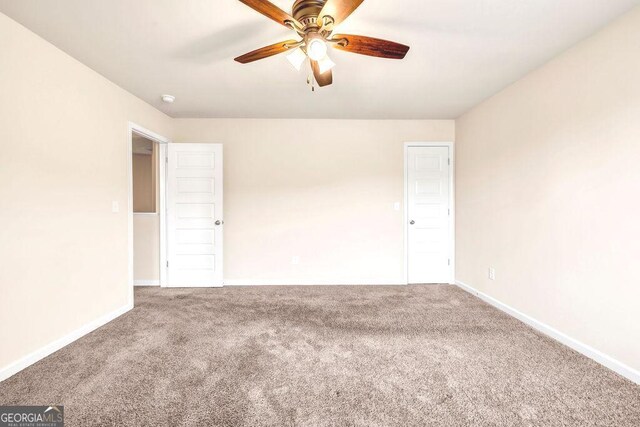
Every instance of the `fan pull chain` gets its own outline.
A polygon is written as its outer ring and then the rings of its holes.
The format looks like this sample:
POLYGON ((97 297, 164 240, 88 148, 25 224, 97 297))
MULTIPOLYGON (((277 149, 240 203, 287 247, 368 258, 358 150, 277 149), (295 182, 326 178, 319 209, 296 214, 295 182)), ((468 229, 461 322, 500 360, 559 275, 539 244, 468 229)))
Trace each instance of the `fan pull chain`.
POLYGON ((316 81, 315 76, 313 73, 313 68, 311 64, 311 60, 307 61, 305 67, 307 71, 307 85, 311 86, 311 91, 315 93, 315 85, 316 81))
POLYGON ((307 84, 311 86, 311 91, 314 92, 315 92, 315 78, 310 75, 307 78, 307 84))

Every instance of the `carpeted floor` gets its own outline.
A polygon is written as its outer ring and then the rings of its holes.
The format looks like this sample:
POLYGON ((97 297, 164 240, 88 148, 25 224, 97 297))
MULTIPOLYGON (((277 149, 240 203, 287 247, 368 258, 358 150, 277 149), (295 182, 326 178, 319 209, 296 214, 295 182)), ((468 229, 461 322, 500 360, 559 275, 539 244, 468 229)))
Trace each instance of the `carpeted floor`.
POLYGON ((640 387, 535 331, 454 286, 364 287, 326 287, 265 287, 206 289, 136 289, 135 309, 0 384, 0 404, 64 404, 67 426, 111 425, 126 426, 286 425, 385 426, 429 425, 448 426, 494 425, 499 426, 640 426, 640 387))

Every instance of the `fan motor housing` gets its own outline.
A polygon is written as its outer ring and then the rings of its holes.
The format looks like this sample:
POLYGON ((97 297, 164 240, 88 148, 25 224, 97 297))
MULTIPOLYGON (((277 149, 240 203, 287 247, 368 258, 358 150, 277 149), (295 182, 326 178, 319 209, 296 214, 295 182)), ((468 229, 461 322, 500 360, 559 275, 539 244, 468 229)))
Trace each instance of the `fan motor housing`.
POLYGON ((318 27, 317 18, 327 0, 296 0, 292 8, 292 16, 306 28, 309 27, 318 27))

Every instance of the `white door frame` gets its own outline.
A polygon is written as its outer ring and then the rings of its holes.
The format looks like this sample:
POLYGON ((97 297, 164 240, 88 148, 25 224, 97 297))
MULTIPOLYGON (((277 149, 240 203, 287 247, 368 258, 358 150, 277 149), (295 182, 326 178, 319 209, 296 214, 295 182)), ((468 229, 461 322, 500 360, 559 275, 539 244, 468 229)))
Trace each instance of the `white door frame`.
POLYGON ((160 286, 166 286, 167 274, 166 263, 167 259, 166 236, 166 169, 167 145, 170 141, 169 139, 132 122, 128 122, 127 143, 127 169, 128 191, 128 273, 129 303, 133 305, 134 289, 134 269, 133 220, 133 178, 132 163, 133 149, 132 149, 134 133, 141 135, 153 141, 158 144, 159 152, 158 179, 159 177, 159 206, 158 210, 159 222, 160 256, 160 286))
POLYGON ((408 284, 408 184, 408 167, 407 160, 409 147, 445 147, 449 148, 449 154, 451 162, 450 167, 450 207, 451 211, 449 231, 450 245, 450 252, 449 257, 451 261, 450 266, 450 275, 449 284, 455 284, 455 154, 453 142, 404 142, 404 156, 404 212, 403 216, 404 258, 404 282, 408 284))

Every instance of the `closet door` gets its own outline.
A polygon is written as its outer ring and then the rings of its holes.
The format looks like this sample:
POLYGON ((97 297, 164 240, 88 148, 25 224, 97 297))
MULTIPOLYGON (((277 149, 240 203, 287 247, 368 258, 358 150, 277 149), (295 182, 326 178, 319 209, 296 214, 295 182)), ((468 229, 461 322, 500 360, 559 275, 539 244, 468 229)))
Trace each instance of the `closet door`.
POLYGON ((407 152, 407 218, 408 282, 413 284, 422 283, 448 283, 452 282, 451 253, 451 172, 449 147, 443 146, 427 147, 409 146, 407 152))

